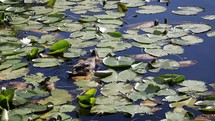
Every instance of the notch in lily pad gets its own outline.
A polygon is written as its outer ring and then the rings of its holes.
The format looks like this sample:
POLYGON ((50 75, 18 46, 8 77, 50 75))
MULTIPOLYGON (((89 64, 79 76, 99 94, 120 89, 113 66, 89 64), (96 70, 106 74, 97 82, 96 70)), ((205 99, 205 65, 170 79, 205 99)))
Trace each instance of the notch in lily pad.
POLYGON ((71 46, 71 44, 66 40, 60 40, 55 43, 49 48, 50 52, 49 54, 61 54, 71 46))
POLYGON ((85 108, 89 108, 93 106, 94 104, 95 106, 96 98, 94 96, 96 93, 97 89, 95 88, 93 88, 84 93, 84 95, 79 95, 76 97, 80 100, 78 100, 78 105, 79 103, 80 107, 85 108))

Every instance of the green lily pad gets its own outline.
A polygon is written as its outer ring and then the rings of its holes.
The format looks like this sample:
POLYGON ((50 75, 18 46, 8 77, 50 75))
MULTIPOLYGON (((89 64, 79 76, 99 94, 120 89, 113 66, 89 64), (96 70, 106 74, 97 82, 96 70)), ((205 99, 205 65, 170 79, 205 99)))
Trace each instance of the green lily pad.
POLYGON ((204 9, 199 7, 195 7, 190 6, 186 7, 178 7, 179 10, 173 11, 171 12, 178 15, 189 15, 187 16, 192 15, 197 15, 198 13, 203 11, 204 9))
POLYGON ((49 48, 50 52, 49 54, 53 54, 62 53, 70 47, 70 43, 66 40, 60 40, 55 43, 49 48))
POLYGON ((165 112, 166 119, 161 120, 164 121, 181 121, 184 120, 182 121, 189 120, 189 118, 187 117, 185 117, 185 115, 181 113, 177 112, 167 112, 166 114, 165 112))
POLYGON ((14 70, 11 68, 7 68, 9 69, 6 69, 0 72, 0 80, 9 80, 18 78, 26 75, 29 71, 29 69, 27 68, 22 68, 14 70))
POLYGON ((169 45, 165 45, 163 48, 163 50, 169 54, 182 54, 184 51, 184 49, 180 46, 175 45, 171 44, 167 44, 169 45))
POLYGON ((189 97, 185 95, 171 95, 166 97, 162 100, 164 101, 173 102, 177 102, 183 100, 190 98, 189 97))
POLYGON ((127 113, 131 114, 131 118, 132 117, 136 114, 140 114, 138 113, 142 114, 146 113, 147 114, 152 114, 152 112, 151 108, 150 108, 146 106, 132 105, 126 105, 124 106, 120 106, 116 107, 116 110, 119 112, 127 113))
POLYGON ((185 77, 186 76, 175 74, 165 74, 160 76, 159 76, 155 78, 157 82, 161 83, 174 84, 180 83, 184 81, 185 77))
POLYGON ((100 114, 107 113, 117 113, 117 111, 115 109, 116 105, 112 104, 113 105, 106 105, 100 104, 102 105, 96 105, 91 108, 90 113, 102 113, 100 114))
POLYGON ((112 73, 108 76, 102 78, 101 81, 108 83, 109 82, 117 82, 118 80, 118 76, 116 71, 111 69, 107 70, 107 71, 112 73))
POLYGON ((159 96, 165 96, 174 95, 178 94, 172 89, 162 89, 164 90, 160 90, 155 94, 159 96))
POLYGON ((133 58, 129 57, 120 56, 116 58, 112 57, 107 57, 103 59, 103 62, 106 66, 118 68, 123 67, 130 67, 135 60, 133 58))
POLYGON ((113 105, 111 104, 118 105, 124 105, 131 104, 131 102, 130 102, 124 98, 123 98, 120 96, 107 96, 109 97, 104 96, 100 96, 96 98, 96 104, 99 105, 113 105))
POLYGON ((141 9, 136 11, 136 12, 142 14, 152 14, 161 13, 167 10, 165 7, 156 5, 146 5, 148 6, 144 6, 138 7, 141 9))
POLYGON ((125 70, 119 73, 118 76, 118 80, 121 81, 125 82, 128 81, 132 81, 137 75, 135 72, 129 69, 127 70, 125 70))
POLYGON ((191 45, 201 43, 203 42, 203 39, 199 37, 192 35, 189 35, 181 37, 181 39, 173 39, 170 41, 174 44, 181 45, 186 45, 184 46, 188 45, 191 45))
POLYGON ((159 49, 155 49, 145 48, 145 50, 144 48, 145 52, 151 55, 158 57, 160 57, 168 55, 168 53, 162 49, 157 48, 159 49))
POLYGON ((54 58, 39 58, 31 60, 34 62, 33 66, 36 67, 41 67, 39 68, 48 67, 52 67, 59 66, 61 62, 62 62, 64 61, 54 58))
POLYGON ((46 103, 51 102, 55 105, 58 105, 67 103, 67 101, 72 101, 72 97, 71 96, 68 92, 68 91, 60 89, 54 89, 53 91, 52 89, 51 96, 48 97, 43 100, 40 100, 39 103, 42 104, 48 104, 46 103))
POLYGON ((106 85, 101 89, 101 93, 106 96, 113 95, 124 94, 128 93, 132 90, 133 86, 129 84, 121 83, 110 83, 106 85))
POLYGON ((202 33, 207 31, 211 29, 211 26, 210 26, 206 24, 202 24, 190 23, 187 23, 183 24, 175 26, 177 28, 181 28, 187 31, 190 31, 194 33, 202 33))
POLYGON ((148 63, 140 62, 136 64, 132 64, 131 66, 133 71, 139 74, 143 74, 147 73, 147 67, 148 63))
POLYGON ((205 83, 203 81, 191 80, 186 80, 181 83, 180 84, 181 86, 185 86, 176 90, 180 91, 178 92, 191 92, 189 91, 196 92, 202 92, 207 91, 207 89, 205 83))
POLYGON ((176 69, 180 67, 180 66, 179 62, 173 60, 165 59, 160 59, 158 60, 153 63, 151 63, 151 67, 152 66, 155 68, 172 69, 176 69))

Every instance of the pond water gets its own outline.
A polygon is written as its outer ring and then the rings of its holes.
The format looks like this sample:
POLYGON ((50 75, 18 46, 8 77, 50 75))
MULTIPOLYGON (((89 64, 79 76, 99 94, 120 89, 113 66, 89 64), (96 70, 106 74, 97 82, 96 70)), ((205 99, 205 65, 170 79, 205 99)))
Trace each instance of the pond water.
MULTIPOLYGON (((90 58, 92 54, 88 51, 95 49, 97 46, 78 47, 74 47, 76 43, 72 43, 72 48, 81 49, 87 51, 87 53, 79 56, 83 56, 79 58, 68 58, 59 65, 55 67, 42 68, 38 68, 34 66, 35 63, 30 60, 27 66, 29 71, 26 75, 34 74, 39 72, 44 74, 45 77, 51 76, 49 77, 57 76, 59 79, 59 81, 55 82, 55 88, 67 90, 72 97, 74 97, 74 100, 67 100, 73 105, 77 107, 77 111, 75 110, 68 113, 71 117, 77 118, 77 120, 87 121, 91 120, 92 121, 100 120, 98 121, 108 121, 112 120, 119 121, 134 121, 153 120, 151 121, 166 119, 165 113, 174 110, 168 106, 172 103, 171 101, 162 103, 156 107, 162 110, 154 111, 152 115, 144 114, 136 114, 132 117, 126 114, 117 112, 118 113, 109 114, 109 113, 102 115, 99 112, 85 115, 81 113, 90 113, 85 109, 79 109, 76 96, 83 94, 82 90, 77 88, 79 87, 74 84, 75 79, 71 79, 67 71, 71 71, 81 58, 90 58)), ((162 3, 155 1, 146 2, 147 6, 150 5, 157 5, 162 6, 168 9, 164 12, 153 14, 138 14, 135 12, 141 8, 136 7, 134 8, 128 8, 128 11, 126 11, 126 16, 121 18, 123 20, 124 24, 119 27, 115 30, 121 32, 124 36, 126 31, 131 29, 131 28, 144 23, 145 22, 158 20, 160 24, 164 23, 164 19, 167 19, 169 24, 174 26, 186 23, 203 23, 211 26, 211 32, 215 27, 215 20, 207 20, 200 17, 208 15, 215 15, 215 10, 214 8, 215 2, 211 0, 171 0, 167 3, 162 3), (177 15, 171 12, 176 10, 180 6, 192 6, 204 8, 203 11, 191 16, 181 15, 177 15)), ((215 91, 208 84, 214 83, 215 65, 214 67, 215 59, 214 55, 215 49, 215 44, 214 37, 208 37, 207 34, 209 30, 197 34, 192 32, 191 28, 188 33, 196 36, 202 38, 204 42, 192 45, 186 46, 182 46, 185 51, 181 54, 171 54, 164 56, 159 57, 159 59, 169 59, 174 60, 179 62, 186 60, 193 60, 198 63, 191 65, 187 67, 180 67, 176 69, 162 69, 158 72, 154 73, 149 71, 143 75, 139 74, 143 78, 150 76, 156 77, 165 74, 177 74, 184 75, 187 80, 197 80, 205 82, 209 91, 215 91)), ((47 34, 57 33, 56 40, 64 39, 68 39, 69 43, 72 37, 71 33, 75 33, 75 31, 70 32, 68 31, 65 32, 58 29, 59 33, 54 30, 44 34, 45 29, 41 28, 37 30, 44 30, 42 31, 36 31, 28 30, 24 30, 20 29, 17 36, 20 40, 25 37, 29 37, 29 35, 40 37, 47 34)), ((114 57, 127 55, 146 54, 143 48, 136 47, 132 46, 131 48, 121 51, 113 52, 117 55, 114 57)), ((23 82, 23 80, 27 80, 22 77, 14 79, 14 78, 7 80, 0 74, 0 87, 7 86, 9 82, 23 82)), ((80 15, 74 13, 67 9, 64 13, 68 15, 65 17, 67 20, 71 19, 74 21, 79 21, 80 15)), ((195 108, 184 106, 184 109, 189 111, 193 113, 193 118, 191 115, 190 119, 195 119, 199 115, 205 114, 195 108)), ((54 38, 52 42, 40 43, 40 41, 35 41, 41 44, 46 49, 40 53, 46 54, 45 55, 51 51, 49 48, 55 42, 54 38)), ((98 81, 100 85, 96 87, 98 89, 95 97, 98 97, 104 95, 100 89, 105 87, 110 82, 103 82, 98 81)), ((127 100, 133 100, 125 96, 124 92, 119 92, 118 96, 126 99, 127 100)), ((103 63, 99 63, 99 69, 105 69, 110 68, 103 63)), ((85 15, 90 14, 103 14, 104 11, 95 13, 93 12, 86 12, 85 15)), ((133 40, 126 39, 122 41, 124 41, 133 44, 133 40)), ((25 56, 21 56, 22 62, 26 62, 27 60, 25 56)), ((41 96, 42 97, 36 98, 40 104, 44 104, 38 100, 45 99, 41 96)), ((139 104, 142 100, 132 101, 136 103, 133 104, 139 104)), ((50 25, 59 27, 61 23, 50 25)), ((146 32, 139 30, 139 34, 145 34, 146 32)), ((71 25, 71 28, 79 28, 75 25, 71 25)), ((179 119, 183 119, 183 115, 180 114, 179 119)), ((136 84, 135 80, 128 83, 136 84)), ((29 83, 36 88, 35 83, 29 83)), ((78 6, 78 0, 77 0, 77 4, 71 5, 72 6, 78 6)), ((53 58, 61 58, 61 56, 59 57, 54 55, 53 58)), ((165 94, 164 96, 159 97, 161 101, 161 99, 165 98, 165 94)), ((112 9, 112 11, 117 12, 116 8, 112 9)), ((44 18, 44 21, 42 20, 39 22, 43 22, 48 18, 44 18)), ((44 26, 50 27, 48 23, 44 26)), ((117 70, 118 73, 123 70, 117 70)), ((103 7, 100 3, 98 6, 103 7)), ((198 30, 203 29, 197 27, 198 30)), ((102 32, 99 34, 107 34, 102 32)), ((174 86, 177 90, 178 86, 174 86)), ((148 99, 152 99, 149 95, 148 99)), ((185 98, 181 101, 189 99, 185 98)), ((48 119, 48 116, 43 116, 48 119)), ((36 58, 42 58, 41 56, 36 58)), ((136 86, 132 87, 136 89, 136 86)), ((101 108, 100 111, 104 111, 101 108)), ((74 42, 76 40, 73 38, 74 42)), ((145 63, 146 60, 143 59, 145 63)), ((180 100, 175 102, 180 102, 180 100)), ((90 37, 89 35, 86 37, 90 37)), ((174 49, 171 51, 175 51, 174 49)), ((148 59, 147 63, 149 63, 148 59)), ((214 113, 214 109, 212 113, 214 113)), ((191 96, 187 93, 191 97, 191 96)))

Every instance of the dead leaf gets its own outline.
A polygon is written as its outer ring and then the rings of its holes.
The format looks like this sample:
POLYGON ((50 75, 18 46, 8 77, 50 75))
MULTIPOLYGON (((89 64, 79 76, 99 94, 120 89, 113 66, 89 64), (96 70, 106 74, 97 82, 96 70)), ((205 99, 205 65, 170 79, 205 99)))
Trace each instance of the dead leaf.
POLYGON ((143 101, 139 104, 142 106, 146 106, 153 107, 157 105, 158 104, 150 100, 146 100, 144 101, 143 101))
POLYGON ((128 25, 128 28, 135 29, 140 29, 149 28, 153 26, 154 26, 154 21, 147 21, 149 22, 144 22, 133 24, 128 25))
POLYGON ((136 59, 149 60, 157 59, 157 57, 152 56, 148 54, 135 54, 137 55, 132 55, 130 56, 136 59))
POLYGON ((213 84, 209 84, 215 91, 215 83, 211 83, 213 84))
POLYGON ((93 76, 94 76, 94 72, 89 72, 85 75, 87 76, 73 76, 72 79, 76 81, 88 80, 92 80, 93 76))
POLYGON ((215 114, 201 114, 203 115, 198 115, 195 119, 195 121, 208 121, 209 120, 214 121, 215 119, 215 114))
POLYGON ((6 83, 2 85, 2 87, 11 88, 16 88, 18 90, 22 90, 28 88, 32 88, 32 87, 23 82, 8 82, 10 83, 6 83))
POLYGON ((162 108, 157 107, 153 107, 152 110, 152 112, 155 112, 161 110, 162 108))
POLYGON ((187 67, 197 64, 197 61, 193 60, 186 60, 184 61, 179 61, 180 67, 187 67))
POLYGON ((48 32, 43 30, 31 30, 31 32, 42 34, 48 34, 48 32))

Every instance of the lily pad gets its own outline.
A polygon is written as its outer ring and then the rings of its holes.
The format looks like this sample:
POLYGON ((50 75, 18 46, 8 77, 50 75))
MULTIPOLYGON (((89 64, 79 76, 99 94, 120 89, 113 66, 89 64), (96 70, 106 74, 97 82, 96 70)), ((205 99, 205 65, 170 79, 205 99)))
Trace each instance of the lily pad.
POLYGON ((135 60, 132 58, 130 57, 120 56, 116 58, 112 57, 107 57, 103 59, 103 62, 106 66, 118 68, 123 67, 130 67, 135 60))
POLYGON ((50 50, 50 54, 53 54, 62 53, 67 49, 70 47, 70 43, 66 40, 60 40, 58 41, 52 45, 49 49, 50 50))
POLYGON ((186 80, 184 81, 179 85, 184 86, 184 87, 177 89, 179 92, 191 92, 189 91, 196 92, 203 92, 207 90, 205 83, 203 81, 193 80, 186 80))
POLYGON ((29 69, 27 68, 22 68, 14 70, 11 68, 7 68, 9 69, 6 69, 0 72, 0 80, 9 80, 18 78, 26 75, 29 71, 29 69))
POLYGON ((187 23, 183 24, 175 26, 177 28, 181 28, 187 31, 190 31, 194 33, 202 33, 207 31, 211 29, 211 26, 207 25, 208 24, 204 24, 190 23, 187 23))
POLYGON ((137 75, 135 72, 129 69, 127 70, 125 70, 119 73, 118 76, 118 80, 121 81, 125 82, 128 81, 132 81, 137 75))
POLYGON ((198 14, 198 13, 203 11, 204 9, 199 7, 195 7, 190 6, 186 7, 178 7, 179 10, 173 11, 171 11, 175 14, 180 15, 194 15, 198 14))
POLYGON ((190 45, 202 43, 203 41, 203 39, 199 37, 192 35, 188 35, 186 36, 180 38, 182 39, 173 39, 170 41, 174 44, 183 45, 187 46, 185 45, 190 45))
POLYGON ((116 110, 119 112, 127 113, 131 114, 131 118, 132 117, 136 114, 140 114, 138 113, 142 114, 146 113, 147 114, 152 114, 152 112, 151 108, 150 108, 146 106, 132 105, 126 105, 124 106, 120 106, 116 107, 116 110))
POLYGON ((215 15, 207 15, 205 16, 200 17, 207 20, 215 20, 215 15))
POLYGON ((211 31, 207 33, 207 36, 210 37, 215 37, 215 31, 211 31))
POLYGON ((162 49, 155 49, 145 48, 145 50, 144 48, 145 52, 151 55, 158 57, 160 57, 168 55, 168 53, 162 49))
POLYGON ((53 91, 52 89, 51 96, 48 97, 43 100, 40 100, 39 103, 42 104, 47 104, 48 102, 52 102, 54 105, 58 105, 63 104, 68 102, 66 101, 72 101, 72 97, 71 96, 68 92, 68 91, 60 89, 54 89, 53 91))
POLYGON ((180 46, 175 45, 171 44, 167 44, 169 45, 165 45, 163 48, 163 50, 169 54, 182 54, 184 51, 184 49, 180 46))
POLYGON ((121 83, 110 83, 106 85, 101 89, 101 93, 106 96, 113 95, 125 94, 130 92, 132 90, 133 86, 129 84, 121 83))
POLYGON ((156 5, 146 5, 148 6, 144 6, 138 7, 141 9, 136 11, 136 12, 142 14, 152 14, 161 13, 167 10, 165 7, 156 5))
POLYGON ((36 67, 41 67, 39 68, 48 67, 54 67, 60 65, 61 62, 64 62, 62 60, 54 58, 39 58, 31 60, 34 62, 33 66, 36 67))

